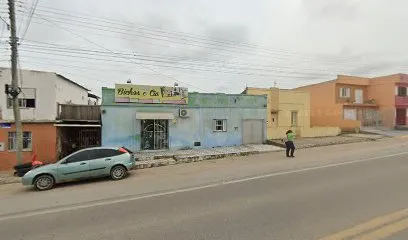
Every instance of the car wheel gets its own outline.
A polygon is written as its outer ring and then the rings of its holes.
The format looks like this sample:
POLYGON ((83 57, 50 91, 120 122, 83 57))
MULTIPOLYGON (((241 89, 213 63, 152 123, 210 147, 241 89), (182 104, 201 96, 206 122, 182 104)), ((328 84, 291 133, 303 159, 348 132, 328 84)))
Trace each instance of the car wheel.
POLYGON ((114 180, 120 180, 126 177, 127 171, 128 170, 124 167, 119 165, 118 166, 114 166, 111 171, 111 178, 114 180))
POLYGON ((34 185, 37 190, 41 191, 48 190, 54 187, 55 182, 53 177, 49 175, 41 175, 35 179, 34 185))

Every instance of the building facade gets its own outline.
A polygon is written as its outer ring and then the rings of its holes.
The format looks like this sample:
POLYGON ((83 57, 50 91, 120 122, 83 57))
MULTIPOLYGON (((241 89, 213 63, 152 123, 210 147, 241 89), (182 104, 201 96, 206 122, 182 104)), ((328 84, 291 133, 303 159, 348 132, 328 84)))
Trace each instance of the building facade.
POLYGON ((404 74, 397 74, 388 76, 373 78, 365 78, 349 76, 339 76, 334 80, 298 88, 298 90, 309 91, 311 98, 311 124, 319 126, 338 126, 345 131, 354 131, 359 129, 363 126, 381 126, 389 128, 393 128, 407 125, 407 116, 408 98, 406 93, 408 85, 408 77, 404 74))
POLYGON ((209 148, 227 146, 236 146, 244 144, 262 144, 266 139, 266 96, 236 95, 197 93, 187 93, 187 89, 182 89, 182 95, 174 95, 170 87, 162 87, 162 90, 157 90, 158 94, 150 98, 140 97, 147 92, 149 96, 153 89, 160 89, 160 87, 149 86, 121 85, 114 89, 102 88, 102 146, 124 146, 134 151, 147 150, 157 150, 168 149, 173 150, 195 148, 209 148), (134 96, 124 98, 117 95, 118 91, 124 93, 124 88, 130 94, 133 90, 134 96))
POLYGON ((268 99, 267 116, 267 133, 268 139, 278 139, 283 138, 289 129, 295 132, 297 136, 304 137, 336 136, 340 133, 340 129, 337 127, 311 127, 310 122, 310 94, 304 91, 273 88, 246 88, 243 94, 262 95, 266 95, 268 99))
MULTIPOLYGON (((56 73, 27 70, 21 70, 20 73, 21 92, 19 96, 20 109, 23 126, 23 153, 24 161, 29 161, 35 154, 38 160, 45 162, 53 162, 57 160, 61 149, 59 135, 59 131, 63 131, 64 127, 58 126, 58 124, 65 124, 64 119, 60 118, 67 112, 67 107, 72 106, 80 106, 88 104, 89 100, 96 102, 88 97, 88 89, 56 73)), ((0 170, 4 170, 12 168, 16 163, 16 136, 11 98, 5 94, 5 91, 1 91, 2 97, 0 97, 0 170)), ((11 80, 11 71, 7 68, 0 68, 0 85, 10 84, 11 80)))

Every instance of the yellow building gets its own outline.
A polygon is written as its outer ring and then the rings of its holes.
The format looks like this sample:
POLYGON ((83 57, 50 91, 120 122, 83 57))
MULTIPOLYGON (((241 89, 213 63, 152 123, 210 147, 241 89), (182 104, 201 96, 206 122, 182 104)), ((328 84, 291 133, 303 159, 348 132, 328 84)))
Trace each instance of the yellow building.
POLYGON ((284 137, 287 130, 291 130, 295 132, 298 137, 311 137, 334 136, 340 134, 340 128, 336 127, 310 127, 310 95, 308 92, 296 90, 286 90, 275 88, 246 88, 243 94, 258 95, 267 95, 268 101, 267 112, 267 135, 268 139, 279 139, 284 137))

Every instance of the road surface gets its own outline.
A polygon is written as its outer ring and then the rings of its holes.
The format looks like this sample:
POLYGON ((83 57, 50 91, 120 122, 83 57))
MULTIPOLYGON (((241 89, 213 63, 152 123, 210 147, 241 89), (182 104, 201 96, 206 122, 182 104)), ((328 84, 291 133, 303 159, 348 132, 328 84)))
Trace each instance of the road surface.
POLYGON ((361 143, 300 150, 295 159, 287 159, 282 152, 218 160, 136 171, 123 181, 115 182, 104 180, 64 185, 48 192, 37 192, 17 184, 0 186, 0 239, 27 239, 31 240, 70 239, 107 239, 160 239, 171 240, 212 239, 227 240, 254 239, 258 240, 289 239, 408 239, 408 143, 406 139, 388 139, 376 142, 361 143))

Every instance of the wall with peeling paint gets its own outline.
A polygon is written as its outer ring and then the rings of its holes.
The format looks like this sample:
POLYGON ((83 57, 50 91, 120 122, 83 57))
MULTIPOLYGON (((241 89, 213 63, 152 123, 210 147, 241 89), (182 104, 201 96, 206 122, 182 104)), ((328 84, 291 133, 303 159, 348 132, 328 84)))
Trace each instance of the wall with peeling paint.
POLYGON ((194 142, 200 142, 202 148, 209 148, 223 146, 234 146, 242 144, 242 121, 248 119, 260 119, 264 122, 262 132, 266 141, 266 114, 267 100, 266 96, 242 95, 213 94, 199 93, 189 93, 189 105, 151 104, 129 103, 114 103, 114 89, 102 88, 102 146, 125 146, 134 151, 140 150, 141 132, 141 121, 136 119, 137 112, 168 113, 172 113, 175 118, 169 121, 169 149, 194 148, 194 142), (227 132, 214 132, 214 119, 227 119, 227 132), (179 109, 187 109, 189 112, 189 118, 179 118, 179 109))

